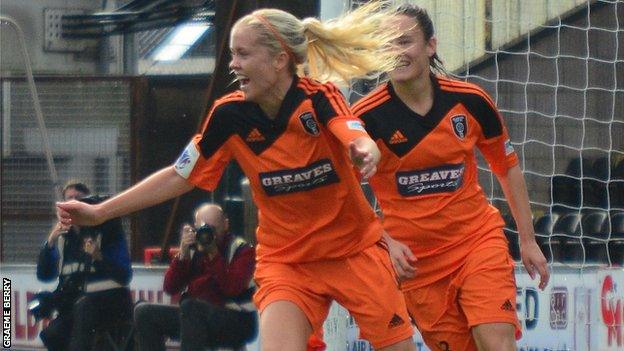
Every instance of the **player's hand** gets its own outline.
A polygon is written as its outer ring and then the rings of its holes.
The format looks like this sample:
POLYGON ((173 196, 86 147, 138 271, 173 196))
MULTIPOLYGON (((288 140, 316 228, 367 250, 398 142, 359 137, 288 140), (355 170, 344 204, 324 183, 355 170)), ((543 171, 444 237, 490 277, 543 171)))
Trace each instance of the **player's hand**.
POLYGON ((92 226, 103 223, 105 220, 98 205, 91 205, 79 201, 74 200, 66 202, 60 202, 56 203, 57 212, 57 216, 61 224, 65 226, 75 225, 92 226))
POLYGON ((190 257, 190 247, 196 243, 196 235, 193 227, 188 224, 184 224, 181 231, 180 246, 180 259, 186 259, 190 257))
POLYGON ((549 282, 550 273, 547 265, 547 261, 541 250, 534 239, 525 243, 521 241, 520 248, 521 260, 530 277, 534 280, 537 272, 540 276, 540 281, 538 287, 543 291, 549 282))
POLYGON ((373 175, 374 175, 377 169, 376 166, 380 159, 380 152, 374 141, 368 137, 358 137, 351 142, 349 146, 349 154, 352 161, 359 169, 363 179, 367 179, 373 175))
POLYGON ((384 239, 387 245, 391 260, 400 281, 412 278, 415 276, 416 272, 415 264, 417 260, 416 258, 408 246, 398 241, 393 239, 386 235, 384 239))

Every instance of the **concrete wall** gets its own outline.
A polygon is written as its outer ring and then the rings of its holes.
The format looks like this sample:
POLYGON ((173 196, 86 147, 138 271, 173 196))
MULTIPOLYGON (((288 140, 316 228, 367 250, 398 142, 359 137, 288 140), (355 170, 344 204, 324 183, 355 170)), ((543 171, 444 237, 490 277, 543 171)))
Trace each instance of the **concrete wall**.
MULTIPOLYGON (((492 96, 502 112, 514 143, 519 144, 516 148, 524 168, 532 200, 545 205, 551 202, 551 174, 564 174, 571 160, 581 157, 593 160, 599 157, 609 157, 612 162, 624 158, 624 72, 624 49, 624 37, 621 30, 621 20, 624 16, 624 7, 606 3, 602 5, 592 7, 591 11, 581 11, 559 28, 545 31, 537 35, 529 36, 523 41, 466 72, 470 79, 485 88, 492 96)), ((499 190, 496 196, 502 196, 499 190)))
MULTIPOLYGON (((91 40, 82 42, 87 49, 79 53, 65 52, 53 52, 44 50, 45 41, 44 14, 45 9, 83 10, 89 12, 100 11, 103 1, 81 0, 2 0, 0 4, 0 15, 13 19, 24 33, 27 48, 35 75, 49 74, 60 75, 90 75, 107 73, 110 68, 102 64, 102 44, 107 44, 108 40, 91 40)), ((0 27, 0 75, 4 76, 13 75, 22 75, 25 69, 16 31, 4 22, 0 27)), ((114 53, 107 61, 120 59, 114 53)))

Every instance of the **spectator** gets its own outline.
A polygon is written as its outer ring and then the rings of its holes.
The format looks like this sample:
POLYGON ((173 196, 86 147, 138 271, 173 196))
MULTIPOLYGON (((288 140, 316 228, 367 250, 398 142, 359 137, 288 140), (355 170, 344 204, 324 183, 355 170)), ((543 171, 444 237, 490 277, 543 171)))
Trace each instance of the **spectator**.
MULTIPOLYGON (((47 349, 52 351, 59 350, 66 350, 69 345, 71 329, 73 320, 72 309, 74 304, 81 295, 84 282, 82 261, 83 255, 80 238, 75 226, 66 226, 57 221, 50 232, 47 240, 40 251, 37 264, 37 278, 43 282, 50 282, 58 278, 58 284, 56 290, 50 296, 51 305, 47 306, 40 305, 46 311, 44 316, 35 315, 36 318, 47 317, 56 309, 58 315, 41 331, 40 337, 47 349)), ((90 194, 90 190, 85 184, 75 181, 69 181, 63 189, 62 196, 65 201, 80 199, 90 194)))
POLYGON ((165 336, 181 340, 181 350, 200 350, 206 347, 227 347, 237 349, 255 337, 257 332, 257 315, 251 299, 253 293, 252 278, 254 269, 255 253, 253 248, 241 238, 229 233, 229 222, 220 206, 212 204, 204 204, 196 210, 194 218, 194 227, 187 224, 182 228, 179 254, 171 263, 165 275, 164 289, 170 296, 184 291, 179 306, 152 304, 141 304, 135 308, 135 320, 137 332, 138 349, 148 351, 165 350, 165 336))
MULTIPOLYGON (((48 350, 88 350, 93 342, 95 330, 103 325, 121 320, 129 320, 131 316, 132 300, 127 286, 131 277, 130 261, 124 232, 119 218, 115 218, 93 227, 65 226, 59 222, 53 228, 39 256, 37 267, 37 276, 40 281, 48 282, 58 277, 59 281, 57 288, 53 293, 38 294, 39 308, 32 310, 36 318, 49 317, 55 310, 59 313, 39 335, 48 350)), ((76 199, 91 204, 99 203, 104 198, 95 196, 85 197, 90 191, 83 183, 71 182, 63 189, 63 199, 68 200, 76 199)))
MULTIPOLYGON (((96 331, 102 327, 106 328, 121 322, 129 322, 132 318, 132 298, 128 286, 132 276, 131 264, 124 232, 120 218, 113 218, 99 225, 90 227, 80 227, 79 230, 84 257, 84 265, 86 269, 84 295, 73 305, 74 322, 71 339, 70 350, 75 351, 90 350, 93 346, 96 331)), ((93 196, 81 199, 81 201, 90 204, 96 204, 103 201, 106 197, 93 196)))

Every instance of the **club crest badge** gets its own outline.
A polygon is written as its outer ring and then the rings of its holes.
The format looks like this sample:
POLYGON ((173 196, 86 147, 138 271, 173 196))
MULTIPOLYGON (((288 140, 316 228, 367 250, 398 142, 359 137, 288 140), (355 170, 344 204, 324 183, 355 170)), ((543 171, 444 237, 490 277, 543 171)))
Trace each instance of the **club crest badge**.
POLYGON ((466 116, 464 115, 456 115, 452 117, 451 116, 451 121, 453 130, 457 137, 461 139, 461 140, 465 139, 466 136, 468 131, 467 130, 467 123, 466 116))
POLYGON ((299 116, 299 118, 305 131, 309 134, 313 136, 318 136, 320 133, 319 127, 313 116, 311 112, 305 112, 299 116))

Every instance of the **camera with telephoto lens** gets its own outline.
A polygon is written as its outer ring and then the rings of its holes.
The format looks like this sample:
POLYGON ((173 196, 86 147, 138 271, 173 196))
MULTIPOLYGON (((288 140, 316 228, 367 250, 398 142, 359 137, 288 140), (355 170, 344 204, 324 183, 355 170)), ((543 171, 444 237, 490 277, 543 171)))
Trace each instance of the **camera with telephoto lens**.
MULTIPOLYGON (((89 238, 95 240, 97 239, 97 237, 111 231, 109 227, 115 222, 119 222, 119 227, 121 224, 120 219, 116 218, 99 225, 93 226, 81 226, 79 232, 80 237, 83 239, 89 238)), ((98 204, 108 199, 110 197, 106 195, 91 195, 79 199, 79 201, 92 205, 98 204)))
POLYGON ((63 280, 61 284, 53 291, 41 291, 35 294, 28 302, 28 311, 32 314, 36 321, 46 318, 50 318, 55 310, 61 313, 70 313, 73 308, 74 303, 84 294, 84 273, 79 275, 71 276, 63 280))
POLYGON ((216 230, 212 225, 205 224, 195 229, 195 236, 196 242, 204 247, 204 248, 210 246, 213 242, 215 238, 215 234, 216 230))

